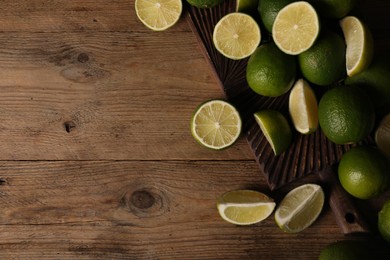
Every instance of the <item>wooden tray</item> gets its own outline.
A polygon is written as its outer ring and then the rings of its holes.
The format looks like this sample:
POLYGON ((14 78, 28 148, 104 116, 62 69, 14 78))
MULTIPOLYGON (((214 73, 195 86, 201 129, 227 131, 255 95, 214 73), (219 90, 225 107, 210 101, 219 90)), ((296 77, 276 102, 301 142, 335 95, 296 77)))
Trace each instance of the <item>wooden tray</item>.
MULTIPOLYGON (((342 155, 352 147, 351 145, 336 145, 328 140, 319 128, 315 133, 308 135, 304 135, 297 133, 294 136, 293 142, 288 151, 276 157, 271 148, 254 119, 253 113, 261 109, 270 108, 281 111, 289 119, 287 107, 289 93, 276 98, 265 97, 257 94, 250 89, 246 81, 246 65, 249 58, 237 61, 226 58, 217 51, 214 46, 212 40, 213 29, 216 23, 226 14, 235 11, 236 4, 235 0, 226 0, 221 4, 213 8, 201 9, 188 5, 187 19, 200 44, 201 47, 224 93, 227 100, 237 107, 243 117, 244 127, 244 133, 251 149, 260 168, 261 172, 265 174, 270 189, 276 189, 312 173, 318 173, 326 167, 334 164, 339 161, 342 155)), ((262 33, 262 37, 266 42, 270 38, 269 34, 263 28, 262 33)), ((372 138, 363 142, 372 143, 372 138)))

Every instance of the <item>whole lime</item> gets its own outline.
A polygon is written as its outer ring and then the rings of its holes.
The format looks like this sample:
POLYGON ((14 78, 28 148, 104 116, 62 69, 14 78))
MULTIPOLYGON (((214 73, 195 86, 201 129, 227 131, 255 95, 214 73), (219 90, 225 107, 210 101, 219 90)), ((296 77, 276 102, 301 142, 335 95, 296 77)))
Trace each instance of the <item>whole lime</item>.
POLYGON ((260 0, 258 6, 258 12, 265 28, 270 32, 272 32, 272 27, 275 19, 279 11, 284 7, 289 4, 293 2, 293 0, 260 0))
POLYGON ((371 146, 359 146, 353 148, 344 154, 339 162, 338 171, 338 175, 341 185, 348 193, 357 198, 362 199, 368 199, 376 197, 383 193, 389 186, 390 180, 390 176, 389 169, 390 171, 389 163, 383 153, 375 147, 371 146))
POLYGON ((187 0, 188 3, 193 6, 200 8, 210 8, 215 6, 223 2, 225 0, 187 0))
POLYGON ((347 15, 353 8, 356 4, 358 0, 311 0, 308 2, 312 3, 321 16, 328 18, 332 18, 339 19, 347 15))
POLYGON ((267 43, 259 46, 249 59, 246 70, 246 77, 249 87, 255 92, 264 96, 274 97, 279 96, 287 92, 292 86, 295 80, 296 74, 296 62, 294 56, 288 55, 284 53, 273 43, 267 43))
POLYGON ((343 78, 346 74, 346 47, 344 41, 341 36, 331 31, 322 32, 317 40, 311 48, 304 52, 298 55, 299 66, 304 77, 312 83, 322 86, 330 85, 343 78))
POLYGON ((319 260, 364 260, 373 259, 370 253, 369 248, 364 245, 363 242, 360 242, 352 240, 343 240, 332 243, 328 245, 323 249, 321 251, 319 258, 319 260))
POLYGON ((349 85, 356 84, 365 90, 372 100, 376 110, 378 113, 382 113, 384 114, 390 112, 390 63, 387 59, 383 58, 376 57, 368 68, 362 72, 354 76, 345 78, 345 84, 349 85))
POLYGON ((320 99, 318 110, 319 115, 319 123, 322 130, 328 139, 337 144, 343 144, 356 143, 367 137, 374 127, 375 119, 375 113, 371 101, 364 91, 355 86, 336 86, 327 91, 320 99))
POLYGON ((378 229, 381 235, 386 241, 390 243, 390 199, 384 203, 384 204, 378 215, 378 229))

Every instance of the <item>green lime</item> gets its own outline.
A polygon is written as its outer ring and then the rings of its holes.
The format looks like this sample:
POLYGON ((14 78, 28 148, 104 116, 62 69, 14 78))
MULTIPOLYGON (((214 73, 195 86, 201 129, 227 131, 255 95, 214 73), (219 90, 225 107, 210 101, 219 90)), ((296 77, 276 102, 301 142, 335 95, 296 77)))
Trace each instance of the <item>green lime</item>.
POLYGON ((378 215, 378 229, 381 235, 386 241, 390 243, 390 200, 387 200, 382 207, 378 215))
POLYGON ((389 186, 390 182, 389 163, 383 153, 375 147, 367 146, 359 146, 353 148, 344 154, 339 162, 338 171, 338 175, 341 185, 348 193, 357 198, 362 199, 368 199, 376 197, 383 193, 389 186))
POLYGON ((215 6, 223 2, 225 0, 187 0, 188 3, 193 6, 200 8, 210 8, 215 6))
POLYGON ((236 12, 240 12, 244 13, 251 14, 255 13, 259 2, 259 0, 236 0, 236 12))
POLYGON ((321 251, 319 258, 319 260, 367 260, 372 259, 372 255, 371 255, 368 247, 362 242, 355 241, 351 240, 343 240, 332 243, 328 245, 323 249, 321 251))
POLYGON ((293 2, 295 0, 260 0, 258 6, 258 12, 263 23, 265 28, 270 32, 272 32, 272 29, 274 21, 277 15, 282 8, 289 4, 293 2))
POLYGON ((321 16, 328 18, 332 18, 339 19, 347 15, 353 8, 356 4, 358 0, 309 0, 309 2, 313 4, 316 9, 317 9, 321 16))
POLYGON ((251 56, 248 62, 246 70, 246 78, 249 85, 252 90, 257 93, 264 96, 274 97, 279 96, 287 92, 291 88, 295 81, 296 73, 296 64, 294 56, 288 55, 284 53, 273 43, 266 43, 259 46, 251 56))
POLYGON ((305 78, 312 83, 323 86, 329 85, 336 82, 344 77, 346 73, 346 47, 343 38, 334 32, 323 32, 319 37, 312 47, 298 56, 299 65, 302 73, 305 78))
POLYGON ((383 152, 390 158, 390 113, 389 113, 381 119, 381 120, 375 131, 375 135, 374 136, 375 142, 378 148, 383 152))
POLYGON ((255 119, 274 152, 275 155, 278 155, 286 151, 289 147, 291 143, 292 139, 292 134, 290 126, 286 118, 278 111, 269 109, 265 109, 254 114, 255 119))
POLYGON ((353 86, 337 86, 327 91, 320 100, 318 109, 319 113, 319 123, 322 130, 328 139, 337 144, 343 144, 356 143, 368 136, 374 126, 375 120, 375 114, 373 106, 368 96, 359 87, 353 86))
POLYGON ((372 100, 375 107, 376 111, 382 113, 386 113, 390 112, 390 63, 387 59, 383 58, 378 58, 376 57, 368 68, 362 72, 354 76, 345 78, 345 84, 349 85, 353 84, 357 84, 365 90, 372 100))

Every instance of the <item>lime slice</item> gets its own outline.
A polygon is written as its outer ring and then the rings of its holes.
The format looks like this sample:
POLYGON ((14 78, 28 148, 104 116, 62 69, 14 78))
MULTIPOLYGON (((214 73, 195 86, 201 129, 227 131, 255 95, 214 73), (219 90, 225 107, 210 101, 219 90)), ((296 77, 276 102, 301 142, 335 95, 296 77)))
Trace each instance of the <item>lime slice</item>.
POLYGON ((236 0, 236 12, 240 12, 249 14, 252 13, 256 12, 258 6, 259 0, 236 0))
POLYGON ((295 84, 292 89, 290 93, 289 100, 289 112, 294 126, 297 131, 303 134, 308 134, 312 133, 316 131, 318 126, 318 103, 314 92, 308 83, 303 79, 299 79, 295 84))
POLYGON ((305 229, 311 225, 318 217, 322 210, 324 203, 324 193, 320 185, 314 184, 304 184, 290 191, 283 199, 277 208, 275 212, 275 220, 278 226, 284 231, 290 233, 297 233, 305 229))
POLYGON ((274 209, 276 204, 273 200, 266 195, 260 192, 249 190, 238 190, 234 191, 231 191, 224 194, 218 198, 217 205, 218 210, 221 217, 228 222, 239 225, 248 225, 260 222, 270 216, 274 209))
POLYGON ((182 0, 135 0, 135 8, 137 16, 142 23, 149 28, 156 31, 160 31, 165 30, 174 25, 179 19, 181 15, 182 11, 182 0))
POLYGON ((375 140, 377 147, 389 157, 390 157, 390 114, 387 114, 381 121, 378 126, 375 132, 375 140))
POLYGON ((233 144, 239 137, 242 126, 241 118, 236 108, 227 102, 222 100, 210 100, 199 106, 192 117, 191 126, 192 136, 201 144, 212 149, 219 150, 227 147, 233 144))
POLYGON ((302 1, 294 2, 286 6, 280 10, 275 19, 272 29, 273 38, 277 46, 285 53, 293 55, 297 55, 309 49, 314 43, 319 33, 320 27, 319 19, 316 11, 308 2, 302 1))
POLYGON ((348 76, 352 76, 357 74, 368 68, 371 63, 373 56, 373 38, 371 33, 367 26, 363 22, 357 18, 353 16, 349 16, 344 18, 340 21, 340 25, 342 29, 344 36, 346 44, 346 67, 348 76))
POLYGON ((230 13, 221 18, 216 25, 213 32, 213 42, 217 50, 223 55, 228 58, 236 60, 246 58, 252 54, 260 44, 261 38, 260 28, 256 21, 249 15, 244 13, 234 12, 235 13, 230 13))
POLYGON ((291 129, 287 120, 279 111, 268 109, 254 113, 255 119, 268 142, 273 150, 275 155, 279 155, 288 149, 292 140, 292 134, 291 129))

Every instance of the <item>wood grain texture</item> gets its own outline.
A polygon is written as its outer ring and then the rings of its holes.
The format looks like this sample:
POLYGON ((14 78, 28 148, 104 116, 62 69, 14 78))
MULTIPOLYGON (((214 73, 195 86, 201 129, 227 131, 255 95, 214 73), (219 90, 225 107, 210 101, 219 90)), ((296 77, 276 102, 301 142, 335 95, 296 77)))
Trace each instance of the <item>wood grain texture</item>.
MULTIPOLYGON (((272 217, 259 224, 248 227, 238 227, 222 221, 215 206, 217 196, 229 190, 249 188, 268 193, 278 201, 291 187, 271 192, 256 163, 245 139, 241 138, 233 147, 219 152, 204 149, 193 140, 189 131, 189 121, 196 106, 207 99, 224 97, 185 19, 167 31, 158 33, 148 30, 136 19, 133 1, 78 0, 20 1, 3 0, 0 11, 0 143, 0 259, 293 259, 316 259, 321 249, 331 242, 347 239, 340 231, 328 206, 313 226, 297 235, 285 234, 276 226, 272 217)), ((370 13, 379 13, 369 20, 384 49, 390 38, 386 16, 389 5, 386 1, 374 0, 369 3, 370 13)), ((381 204, 390 194, 361 205, 372 223, 381 204)), ((385 259, 390 253, 377 234, 370 238, 377 259, 385 259)), ((351 237, 358 240, 367 238, 351 237)))
MULTIPOLYGON (((330 211, 326 208, 316 223, 310 228, 297 235, 283 233, 271 218, 259 224, 248 227, 237 227, 221 220, 215 206, 216 197, 227 190, 248 188, 262 191, 271 195, 262 176, 258 174, 256 162, 226 162, 219 164, 214 162, 194 161, 190 162, 176 161, 157 162, 153 161, 133 162, 85 161, 83 162, 2 162, 1 169, 0 203, 2 204, 0 218, 0 258, 37 259, 64 258, 91 259, 234 259, 277 259, 281 257, 289 259, 315 259, 324 244, 344 238, 334 220, 330 211)), ((379 245, 378 256, 386 253, 379 245)))

